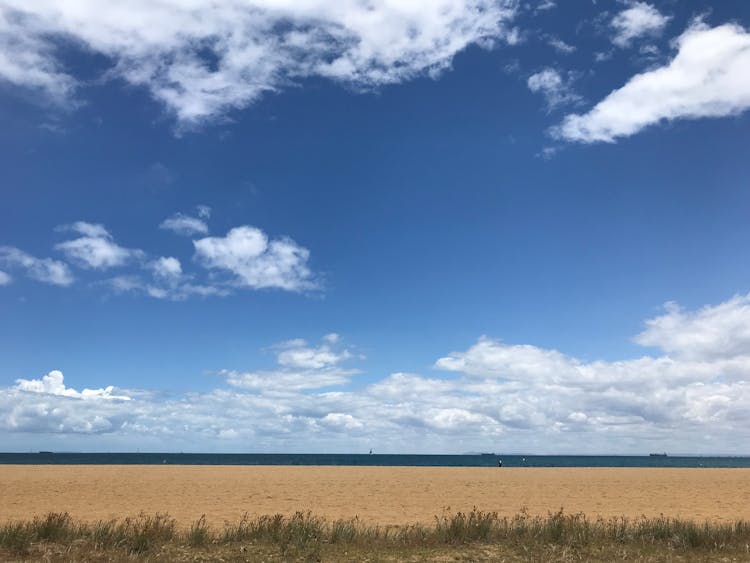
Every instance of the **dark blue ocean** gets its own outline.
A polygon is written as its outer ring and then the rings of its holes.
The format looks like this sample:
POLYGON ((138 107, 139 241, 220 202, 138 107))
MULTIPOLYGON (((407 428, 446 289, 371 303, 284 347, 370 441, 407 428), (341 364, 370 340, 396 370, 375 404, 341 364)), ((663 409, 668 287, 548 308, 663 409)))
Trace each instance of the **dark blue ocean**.
POLYGON ((61 453, 41 452, 37 453, 0 453, 0 464, 92 464, 159 465, 163 464, 184 465, 288 465, 365 466, 429 466, 452 467, 496 467, 501 459, 504 467, 625 467, 706 468, 750 468, 750 457, 645 456, 560 456, 491 454, 459 455, 394 455, 364 454, 212 454, 190 453, 61 453))

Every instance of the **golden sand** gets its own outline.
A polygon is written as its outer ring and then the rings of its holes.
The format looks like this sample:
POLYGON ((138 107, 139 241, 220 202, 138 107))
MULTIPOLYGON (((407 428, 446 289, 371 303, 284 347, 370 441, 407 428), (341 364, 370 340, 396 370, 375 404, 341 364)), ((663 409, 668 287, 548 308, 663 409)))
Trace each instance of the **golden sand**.
POLYGON ((28 518, 51 511, 66 511, 79 520, 109 519, 145 513, 167 512, 184 525, 204 515, 214 525, 237 520, 245 513, 253 515, 307 511, 330 518, 358 517, 365 522, 382 524, 429 523, 447 507, 454 511, 476 508, 511 516, 525 507, 531 515, 564 509, 566 513, 583 512, 589 516, 670 516, 702 520, 724 521, 750 518, 750 469, 558 468, 476 468, 271 466, 60 466, 0 465, 0 520, 28 518))

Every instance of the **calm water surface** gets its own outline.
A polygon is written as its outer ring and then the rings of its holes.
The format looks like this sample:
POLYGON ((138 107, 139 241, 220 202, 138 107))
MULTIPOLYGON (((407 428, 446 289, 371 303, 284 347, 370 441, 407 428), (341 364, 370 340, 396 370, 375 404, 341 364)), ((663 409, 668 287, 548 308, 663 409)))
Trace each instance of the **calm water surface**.
POLYGON ((163 464, 186 465, 251 465, 396 466, 481 467, 494 467, 501 458, 504 467, 655 467, 678 468, 690 467, 723 468, 750 468, 750 457, 626 456, 560 456, 485 454, 479 455, 405 455, 353 454, 212 454, 190 453, 0 453, 0 464, 101 464, 152 465, 163 464))

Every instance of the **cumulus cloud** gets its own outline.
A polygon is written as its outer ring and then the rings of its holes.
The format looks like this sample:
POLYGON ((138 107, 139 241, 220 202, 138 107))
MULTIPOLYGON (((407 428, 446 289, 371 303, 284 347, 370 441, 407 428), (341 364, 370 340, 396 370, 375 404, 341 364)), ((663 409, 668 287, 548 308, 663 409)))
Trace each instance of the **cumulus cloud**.
POLYGON ((322 418, 323 425, 324 424, 334 428, 341 428, 347 430, 351 430, 363 428, 363 423, 351 415, 343 413, 329 413, 322 418))
POLYGON ((64 377, 61 371, 57 370, 53 370, 40 379, 30 379, 32 380, 20 379, 16 380, 16 389, 21 391, 53 395, 76 398, 87 400, 101 400, 99 399, 128 401, 132 399, 125 395, 113 395, 114 387, 110 386, 102 389, 84 389, 80 392, 72 388, 66 387, 64 383, 64 377))
POLYGON ((309 251, 288 238, 270 240, 264 232, 257 228, 249 226, 242 226, 231 229, 225 237, 208 237, 193 241, 198 262, 211 269, 223 270, 232 273, 236 283, 241 286, 255 288, 275 288, 293 291, 300 291, 317 287, 308 266, 309 251))
MULTIPOLYGON (((185 272, 179 258, 172 256, 151 257, 143 250, 126 248, 117 244, 104 225, 80 221, 75 223, 58 227, 58 231, 78 233, 78 237, 55 245, 69 260, 88 270, 105 271, 115 267, 129 267, 118 275, 93 281, 93 286, 106 287, 118 293, 140 293, 154 298, 178 301, 194 296, 227 296, 239 288, 274 288, 297 292, 318 289, 318 284, 308 266, 309 251, 288 238, 271 239, 258 228, 244 226, 233 229, 224 237, 207 237, 193 241, 195 261, 210 271, 185 272), (218 275, 219 270, 231 275, 218 275)), ((36 258, 14 247, 0 246, 0 267, 23 269, 29 277, 45 282, 65 286, 72 284, 73 277, 67 264, 57 260, 36 258)), ((11 275, 0 270, 0 286, 11 282, 11 275)), ((197 206, 199 216, 208 217, 211 209, 206 206, 197 206)), ((335 344, 336 335, 331 333, 329 344, 335 344)), ((192 231, 182 228, 182 233, 187 234, 192 231)), ((204 225, 200 219, 189 218, 204 225)), ((172 223, 173 230, 181 228, 172 223)))
POLYGON ((320 76, 357 87, 366 88, 401 82, 422 74, 439 72, 449 67, 455 54, 473 43, 486 46, 503 39, 512 40, 515 31, 507 27, 515 12, 516 1, 508 0, 442 0, 435 2, 361 2, 357 0, 321 1, 309 3, 263 0, 230 0, 220 3, 188 3, 172 0, 156 3, 145 0, 115 3, 103 10, 95 0, 75 0, 70 2, 7 0, 0 8, 0 52, 0 77, 14 84, 41 89, 59 99, 68 97, 78 81, 65 70, 58 48, 63 41, 103 56, 111 65, 108 75, 118 77, 130 84, 147 88, 153 98, 165 105, 182 124, 194 124, 236 108, 246 107, 266 92, 276 91, 291 81, 308 76, 320 76))
POLYGON ((9 268, 19 268, 25 271, 26 275, 31 278, 46 283, 62 286, 68 286, 73 283, 74 278, 68 266, 64 263, 56 260, 45 258, 37 258, 14 247, 0 246, 0 263, 9 268))
POLYGON ((707 306, 695 311, 687 311, 674 303, 665 304, 666 313, 653 319, 647 321, 645 330, 634 338, 635 342, 642 345, 658 347, 668 354, 681 358, 708 361, 731 358, 750 354, 750 294, 735 297, 716 306, 707 306))
POLYGON ((735 115, 747 110, 750 105, 750 33, 739 25, 727 24, 711 28, 699 22, 687 29, 675 42, 677 53, 667 65, 635 75, 622 87, 612 92, 587 113, 567 115, 561 124, 552 130, 553 136, 566 140, 586 143, 601 142, 614 142, 617 138, 630 136, 649 126, 664 121, 735 115))
POLYGON ((250 372, 240 372, 229 370, 221 371, 231 386, 252 389, 299 390, 338 386, 348 383, 351 377, 359 372, 355 369, 345 368, 339 365, 353 357, 349 350, 333 348, 339 342, 338 335, 333 340, 330 334, 323 337, 323 343, 316 347, 310 346, 305 340, 297 339, 280 343, 273 347, 276 355, 277 368, 273 370, 250 372))
POLYGON ((661 450, 700 453, 740 453, 750 437, 750 317, 750 296, 744 295, 691 312, 670 304, 664 313, 646 321, 644 330, 636 338, 637 343, 661 349, 661 353, 616 361, 584 360, 557 350, 481 337, 466 349, 449 353, 435 362, 436 376, 402 373, 352 383, 355 371, 345 364, 358 356, 327 337, 316 345, 294 339, 272 347, 277 360, 274 369, 243 372, 226 370, 219 373, 228 387, 167 397, 108 388, 79 392, 66 387, 57 371, 39 380, 22 380, 0 392, 0 427, 4 432, 87 434, 107 433, 106 445, 122 438, 135 447, 143 441, 178 449, 197 444, 213 449, 217 438, 261 451, 349 451, 373 447, 383 452, 459 452, 485 450, 489 444, 502 444, 503 450, 548 453, 641 453, 661 450))
POLYGON ((644 36, 656 36, 660 34, 670 19, 670 17, 663 15, 652 5, 645 2, 636 1, 631 3, 628 8, 615 15, 611 22, 611 26, 615 34, 612 38, 612 43, 621 48, 629 46, 634 39, 644 36))
POLYGON ((187 236, 198 234, 208 234, 208 227, 203 218, 207 218, 210 214, 210 208, 198 209, 199 218, 193 217, 180 213, 176 213, 163 221, 159 226, 162 229, 169 230, 177 234, 187 236))
POLYGON ((102 225, 79 221, 74 224, 62 227, 61 229, 75 232, 82 235, 78 238, 57 244, 55 248, 63 252, 68 259, 85 268, 92 269, 106 269, 123 265, 132 259, 142 257, 143 251, 124 248, 115 243, 110 233, 102 225))
POLYGON ((562 105, 574 103, 580 100, 579 96, 572 91, 572 79, 570 75, 564 76, 558 70, 548 67, 530 76, 527 81, 528 88, 533 92, 541 94, 544 98, 548 109, 551 110, 562 105))
MULTIPOLYGON (((638 343, 663 348, 669 355, 643 357, 620 361, 584 361, 557 351, 528 345, 511 345, 485 337, 465 351, 453 353, 436 361, 436 368, 465 375, 472 379, 465 388, 496 397, 496 418, 506 425, 571 432, 620 432, 644 439, 670 431, 688 435, 692 432, 727 432, 736 427, 737 421, 750 419, 744 411, 750 401, 750 339, 745 328, 750 320, 748 297, 744 296, 695 312, 686 312, 671 304, 666 314, 646 322, 646 330, 635 338, 638 343)), ((725 448, 731 442, 725 433, 725 448)), ((686 439, 684 448, 690 447, 686 439)))
POLYGON ((149 264, 155 275, 160 278, 171 279, 179 278, 182 274, 182 269, 180 261, 176 258, 172 257, 161 257, 149 264))
POLYGON ((86 389, 79 391, 65 386, 63 374, 55 369, 40 379, 18 379, 15 386, 4 389, 0 396, 0 429, 9 432, 21 432, 27 434, 53 434, 76 435, 109 434, 116 431, 128 420, 137 415, 138 410, 132 410, 127 406, 132 398, 124 394, 115 394, 113 385, 100 389, 86 389))
POLYGON ((336 351, 330 346, 339 340, 338 335, 329 334, 323 337, 325 343, 318 347, 311 347, 303 340, 294 340, 281 343, 275 346, 279 365, 290 368, 319 369, 336 365, 352 357, 348 350, 336 351))

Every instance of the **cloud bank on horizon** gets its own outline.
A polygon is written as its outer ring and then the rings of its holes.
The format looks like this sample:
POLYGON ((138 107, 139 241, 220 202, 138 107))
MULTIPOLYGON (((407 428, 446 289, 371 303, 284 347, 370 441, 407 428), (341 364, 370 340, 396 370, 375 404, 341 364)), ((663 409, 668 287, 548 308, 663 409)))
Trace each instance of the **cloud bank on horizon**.
POLYGON ((80 392, 65 385, 61 371, 53 371, 40 379, 21 379, 0 394, 0 429, 11 434, 21 433, 40 442, 50 436, 95 438, 86 444, 119 444, 126 448, 168 442, 177 449, 232 451, 250 448, 256 451, 357 451, 375 447, 382 452, 461 452, 484 449, 489 444, 502 444, 505 450, 557 453, 644 453, 645 444, 672 451, 699 453, 740 452, 750 435, 750 295, 744 295, 691 312, 670 303, 663 314, 649 320, 635 342, 660 349, 662 354, 619 361, 585 361, 554 350, 528 345, 512 345, 483 336, 466 351, 451 353, 435 361, 434 368, 449 375, 436 377, 398 372, 363 386, 353 384, 361 371, 343 365, 363 357, 345 345, 337 334, 326 335, 317 346, 297 338, 272 347, 278 367, 270 370, 241 371, 224 369, 217 372, 226 385, 210 391, 165 398, 146 390, 129 390, 111 386, 80 392))

